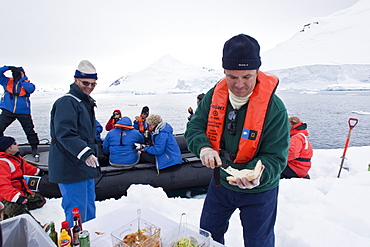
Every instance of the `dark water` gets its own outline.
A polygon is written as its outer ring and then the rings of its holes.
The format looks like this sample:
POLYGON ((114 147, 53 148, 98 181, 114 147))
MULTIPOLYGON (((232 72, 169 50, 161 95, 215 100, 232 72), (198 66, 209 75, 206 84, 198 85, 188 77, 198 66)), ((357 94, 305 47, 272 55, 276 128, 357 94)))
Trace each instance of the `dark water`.
POLYGON ((289 116, 298 116, 302 121, 307 123, 310 134, 310 139, 314 149, 324 149, 343 148, 345 144, 349 130, 348 118, 358 118, 358 122, 351 132, 351 134, 349 146, 370 146, 370 92, 362 91, 335 92, 323 91, 315 93, 283 92, 277 93, 284 102, 288 110, 289 116))
MULTIPOLYGON (((348 118, 358 118, 358 123, 351 133, 350 146, 370 146, 370 92, 342 92, 324 91, 312 93, 288 92, 280 91, 276 93, 282 98, 287 108, 289 116, 296 116, 308 124, 308 129, 310 132, 310 139, 315 149, 324 149, 343 148, 346 140, 349 129, 348 122, 348 118), (362 112, 362 114, 354 113, 354 111, 362 112)), ((139 95, 104 94, 96 94, 92 95, 97 102, 96 116, 99 122, 104 126, 111 115, 114 109, 121 109, 123 115, 128 116, 132 119, 141 112, 142 106, 147 105, 150 107, 150 113, 160 114, 163 119, 171 124, 174 129, 174 133, 182 133, 185 131, 188 114, 187 110, 189 106, 196 108, 196 94, 139 95)), ((31 99, 32 103, 32 115, 34 120, 35 128, 39 135, 40 140, 44 138, 49 139, 49 120, 50 110, 53 103, 62 93, 55 95, 32 95, 31 99)), ((23 131, 17 121, 6 130, 5 134, 15 136, 20 143, 27 142, 23 131)), ((103 138, 107 132, 103 131, 103 138)))

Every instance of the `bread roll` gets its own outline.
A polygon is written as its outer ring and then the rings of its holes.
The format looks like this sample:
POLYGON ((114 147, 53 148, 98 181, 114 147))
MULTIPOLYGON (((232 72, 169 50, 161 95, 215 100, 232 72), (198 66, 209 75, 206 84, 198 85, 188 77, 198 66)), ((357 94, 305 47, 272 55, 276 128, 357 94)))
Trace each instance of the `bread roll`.
POLYGON ((230 176, 226 177, 227 181, 231 181, 236 182, 236 178, 241 178, 245 177, 248 181, 251 181, 257 178, 261 172, 262 167, 262 163, 261 160, 258 160, 254 169, 252 170, 248 169, 244 169, 240 170, 230 167, 228 167, 225 169, 222 170, 233 176, 230 176))

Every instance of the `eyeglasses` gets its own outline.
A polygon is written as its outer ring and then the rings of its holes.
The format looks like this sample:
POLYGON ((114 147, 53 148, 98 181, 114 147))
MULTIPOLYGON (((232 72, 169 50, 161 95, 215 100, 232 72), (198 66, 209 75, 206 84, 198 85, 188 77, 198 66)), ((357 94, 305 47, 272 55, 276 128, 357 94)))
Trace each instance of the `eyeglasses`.
POLYGON ((120 115, 120 113, 116 112, 114 112, 114 115, 120 115))
POLYGON ((230 111, 228 115, 228 119, 231 121, 227 126, 227 128, 228 130, 231 135, 235 135, 236 129, 236 122, 235 122, 237 114, 237 110, 232 110, 234 111, 230 111))
POLYGON ((17 142, 14 142, 13 145, 17 145, 17 142))
POLYGON ((79 80, 84 86, 87 86, 91 85, 91 87, 94 87, 98 84, 95 82, 89 83, 91 82, 79 80))

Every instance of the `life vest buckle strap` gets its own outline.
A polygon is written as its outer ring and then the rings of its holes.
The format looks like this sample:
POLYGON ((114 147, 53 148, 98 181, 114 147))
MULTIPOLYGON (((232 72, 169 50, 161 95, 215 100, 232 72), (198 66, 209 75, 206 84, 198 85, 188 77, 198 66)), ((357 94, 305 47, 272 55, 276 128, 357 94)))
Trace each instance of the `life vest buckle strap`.
POLYGON ((17 180, 21 181, 25 178, 22 176, 19 177, 10 179, 13 180, 17 180))
POLYGON ((234 161, 236 158, 236 154, 233 154, 227 151, 222 149, 220 152, 220 156, 233 163, 234 163, 234 161))

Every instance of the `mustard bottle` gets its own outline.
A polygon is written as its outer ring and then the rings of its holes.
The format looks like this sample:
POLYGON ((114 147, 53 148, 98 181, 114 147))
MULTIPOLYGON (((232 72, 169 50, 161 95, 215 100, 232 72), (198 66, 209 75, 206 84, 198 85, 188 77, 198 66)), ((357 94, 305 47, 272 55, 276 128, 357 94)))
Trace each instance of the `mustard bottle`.
POLYGON ((59 239, 58 243, 59 245, 57 246, 62 247, 71 247, 71 238, 68 233, 65 229, 62 229, 59 239))

